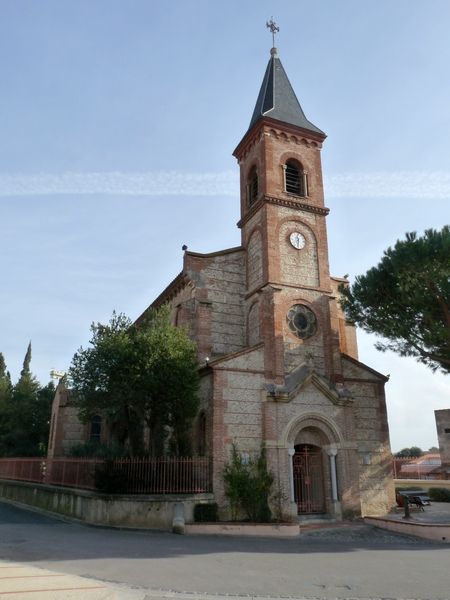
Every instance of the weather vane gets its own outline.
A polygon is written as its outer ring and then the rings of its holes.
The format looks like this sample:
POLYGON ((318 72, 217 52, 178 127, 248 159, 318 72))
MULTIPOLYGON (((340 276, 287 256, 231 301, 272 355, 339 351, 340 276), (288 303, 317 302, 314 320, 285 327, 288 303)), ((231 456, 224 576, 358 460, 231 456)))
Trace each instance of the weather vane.
POLYGON ((273 43, 273 47, 275 47, 275 34, 279 32, 280 29, 273 20, 273 17, 271 17, 270 21, 266 22, 266 27, 269 28, 272 34, 273 43))

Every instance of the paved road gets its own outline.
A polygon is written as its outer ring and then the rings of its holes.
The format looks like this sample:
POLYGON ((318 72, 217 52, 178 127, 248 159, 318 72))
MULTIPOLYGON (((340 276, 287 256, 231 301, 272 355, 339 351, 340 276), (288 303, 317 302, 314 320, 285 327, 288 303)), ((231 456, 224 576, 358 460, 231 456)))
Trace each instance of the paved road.
MULTIPOLYGON (((333 599, 354 598, 450 599, 450 547, 394 534, 363 525, 337 529, 312 531, 297 539, 284 540, 206 536, 177 536, 170 533, 120 531, 90 527, 56 520, 0 502, 0 559, 71 575, 77 575, 120 584, 138 597, 158 598, 170 595, 167 591, 221 595, 225 594, 258 596, 333 599)), ((180 599, 191 594, 180 594, 180 599)))

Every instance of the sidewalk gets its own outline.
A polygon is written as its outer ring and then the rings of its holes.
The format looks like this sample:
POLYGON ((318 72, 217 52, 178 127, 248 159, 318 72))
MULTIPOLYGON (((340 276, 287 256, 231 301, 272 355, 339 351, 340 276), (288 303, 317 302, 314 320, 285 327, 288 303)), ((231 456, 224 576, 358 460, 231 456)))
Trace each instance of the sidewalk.
POLYGON ((25 564, 11 563, 4 561, 0 561, 0 600, 119 600, 117 594, 102 582, 64 574, 57 573, 25 564))
POLYGON ((434 502, 429 506, 425 506, 423 511, 417 508, 411 506, 409 518, 405 518, 404 509, 397 507, 394 511, 382 517, 365 517, 364 522, 378 527, 402 534, 414 536, 436 542, 450 544, 450 503, 442 503, 434 502))
MULTIPOLYGON (((425 506, 423 511, 413 506, 410 506, 410 510, 411 520, 422 523, 450 525, 450 503, 438 502, 431 502, 431 506, 425 506)), ((397 508, 395 512, 386 516, 388 517, 403 520, 404 512, 404 508, 397 508)))

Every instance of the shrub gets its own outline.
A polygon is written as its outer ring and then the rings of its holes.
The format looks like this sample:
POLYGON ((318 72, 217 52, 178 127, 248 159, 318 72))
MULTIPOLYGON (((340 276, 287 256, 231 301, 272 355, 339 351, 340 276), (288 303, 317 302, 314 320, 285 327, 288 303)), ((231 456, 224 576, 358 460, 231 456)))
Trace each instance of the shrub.
POLYGON ((274 479, 272 474, 267 472, 267 466, 264 448, 258 457, 244 461, 237 449, 233 444, 231 462, 225 466, 224 473, 225 493, 229 501, 233 520, 237 519, 239 511, 243 511, 248 520, 254 522, 269 522, 271 518, 271 512, 268 503, 268 499, 274 479))
POLYGON ((450 489, 444 488, 430 488, 428 494, 430 498, 434 501, 439 502, 450 502, 450 489))
POLYGON ((110 494, 117 493, 126 493, 128 488, 128 479, 125 472, 111 460, 107 460, 102 464, 95 468, 95 487, 101 492, 110 494))
POLYGON ((218 521, 218 507, 217 503, 212 503, 210 504, 196 504, 194 507, 194 522, 214 522, 218 521))

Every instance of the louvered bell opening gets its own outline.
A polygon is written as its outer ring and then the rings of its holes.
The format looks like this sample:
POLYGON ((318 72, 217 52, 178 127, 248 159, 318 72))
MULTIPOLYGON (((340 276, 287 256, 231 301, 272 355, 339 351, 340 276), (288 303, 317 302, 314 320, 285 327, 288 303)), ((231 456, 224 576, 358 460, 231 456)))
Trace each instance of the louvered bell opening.
POLYGON ((286 192, 294 194, 298 196, 304 197, 306 195, 305 184, 305 179, 304 175, 296 165, 292 163, 287 163, 285 167, 285 188, 286 192))
POLYGON ((257 199, 258 195, 258 178, 256 170, 251 174, 248 186, 248 202, 249 206, 253 204, 257 199))

